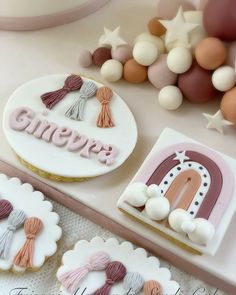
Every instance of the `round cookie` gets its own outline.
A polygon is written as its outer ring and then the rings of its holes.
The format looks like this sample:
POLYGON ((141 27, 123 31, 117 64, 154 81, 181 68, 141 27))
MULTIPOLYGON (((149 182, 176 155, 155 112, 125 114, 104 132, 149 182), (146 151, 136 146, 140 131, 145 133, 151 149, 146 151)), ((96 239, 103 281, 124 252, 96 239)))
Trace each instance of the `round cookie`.
MULTIPOLYGON (((0 258, 0 270, 5 271, 12 269, 14 272, 21 273, 27 270, 31 270, 35 271, 42 267, 46 259, 56 253, 57 249, 57 242, 61 237, 62 232, 60 227, 58 225, 59 221, 59 217, 53 210, 52 204, 48 201, 44 201, 44 196, 40 191, 35 191, 31 185, 27 183, 23 183, 17 178, 8 178, 5 174, 0 174, 0 194, 12 204, 14 212, 17 210, 21 210, 25 216, 25 226, 28 219, 34 217, 39 218, 42 223, 42 228, 36 235, 34 241, 34 249, 32 255, 32 267, 27 267, 19 266, 15 260, 16 255, 25 243, 26 239, 26 234, 23 225, 17 229, 13 234, 13 238, 5 258, 0 258)), ((0 227, 0 234, 1 238, 6 231, 10 221, 7 219, 1 220, 0 227)))
MULTIPOLYGON (((88 178, 108 173, 117 168, 125 161, 132 152, 135 146, 137 138, 137 127, 133 116, 127 105, 118 94, 113 93, 109 106, 114 126, 109 128, 101 128, 96 125, 102 106, 100 102, 95 96, 88 99, 85 106, 84 113, 84 119, 80 121, 73 120, 65 116, 65 111, 80 98, 80 91, 75 91, 69 92, 61 101, 54 106, 52 110, 48 110, 42 102, 40 96, 48 91, 62 88, 68 74, 55 75, 45 76, 31 81, 18 88, 10 97, 4 111, 3 127, 8 143, 24 164, 33 171, 47 178, 59 181, 78 181, 88 178), (20 127, 18 123, 19 118, 30 122, 29 128, 22 128, 22 130, 15 130, 20 127), (44 126, 49 124, 48 129, 44 126), (17 123, 15 127, 13 123, 17 123), (36 127, 34 131, 34 123, 36 127)), ((104 85, 93 81, 99 89, 104 85)), ((83 81, 88 82, 93 80, 82 77, 83 81)))

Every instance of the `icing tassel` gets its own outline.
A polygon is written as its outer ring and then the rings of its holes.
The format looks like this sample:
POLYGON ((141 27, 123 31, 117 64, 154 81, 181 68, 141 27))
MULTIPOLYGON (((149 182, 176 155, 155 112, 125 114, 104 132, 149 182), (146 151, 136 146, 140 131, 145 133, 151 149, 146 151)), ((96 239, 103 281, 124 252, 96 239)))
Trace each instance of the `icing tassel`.
POLYGON ((7 200, 3 199, 1 199, 0 202, 0 220, 8 217, 11 212, 12 212, 13 208, 12 204, 7 200))
POLYGON ((62 286, 66 288, 69 292, 75 292, 77 288, 80 281, 91 271, 97 271, 104 270, 107 266, 110 261, 110 258, 108 254, 104 252, 100 251, 91 255, 88 263, 71 271, 69 271, 59 276, 59 281, 61 282, 62 286))
POLYGON ((163 294, 162 292, 162 288, 160 284, 156 281, 152 280, 145 282, 143 288, 144 295, 153 295, 153 294, 157 295, 161 295, 163 294))
POLYGON ((34 245, 36 236, 40 231, 42 228, 43 224, 41 220, 36 217, 32 217, 27 219, 24 225, 25 235, 26 233, 26 239, 25 243, 21 249, 19 250, 14 259, 14 264, 23 268, 33 267, 33 263, 34 245))
POLYGON ((101 103, 102 107, 101 111, 97 119, 97 126, 102 128, 109 127, 113 127, 114 125, 112 121, 111 112, 109 107, 109 103, 113 95, 113 93, 111 89, 105 86, 103 86, 97 90, 96 96, 100 103, 101 103))
POLYGON ((51 109, 60 101, 70 92, 72 91, 79 90, 81 87, 83 83, 83 81, 81 77, 77 75, 71 74, 73 75, 68 76, 65 81, 64 86, 60 89, 54 91, 48 92, 42 95, 41 96, 42 101, 46 106, 49 109, 51 109))
POLYGON ((20 210, 13 210, 10 214, 8 218, 8 225, 6 230, 2 235, 0 238, 0 258, 5 259, 7 258, 13 238, 14 232, 22 226, 26 219, 26 215, 25 215, 24 211, 20 210))
POLYGON ((133 295, 138 294, 141 290, 144 284, 144 280, 140 274, 136 272, 128 272, 125 277, 124 280, 123 284, 124 288, 128 295, 133 295))
POLYGON ((106 274, 107 278, 105 283, 102 287, 95 291, 92 295, 106 295, 110 294, 110 291, 113 285, 117 282, 122 281, 126 274, 126 269, 124 265, 121 262, 115 261, 109 263, 106 269, 106 274))
POLYGON ((66 112, 65 115, 70 118, 78 121, 83 120, 84 111, 85 105, 88 99, 89 98, 93 97, 96 94, 97 88, 96 84, 92 81, 85 81, 82 86, 81 86, 79 99, 73 104, 70 107, 66 112))

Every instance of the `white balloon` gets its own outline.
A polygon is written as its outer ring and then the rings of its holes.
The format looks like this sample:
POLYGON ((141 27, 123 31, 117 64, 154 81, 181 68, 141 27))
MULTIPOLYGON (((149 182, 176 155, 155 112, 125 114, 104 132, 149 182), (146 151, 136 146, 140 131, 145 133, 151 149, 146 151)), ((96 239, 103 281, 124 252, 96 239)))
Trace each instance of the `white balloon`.
POLYGON ((165 48, 164 41, 159 37, 153 35, 149 33, 141 33, 141 34, 137 36, 134 42, 134 44, 135 44, 140 41, 148 41, 152 43, 157 47, 159 55, 165 53, 165 48))
POLYGON ((183 96, 181 91, 177 86, 169 85, 170 86, 166 86, 160 90, 158 97, 159 104, 165 109, 170 110, 174 110, 178 109, 181 105, 183 101, 183 96))
POLYGON ((236 74, 234 68, 233 68, 229 66, 222 66, 217 69, 214 72, 212 76, 212 82, 215 88, 220 91, 227 91, 229 90, 235 85, 236 81, 236 74))
POLYGON ((183 234, 184 232, 182 228, 183 223, 189 221, 193 220, 192 219, 191 215, 185 210, 180 208, 178 208, 174 210, 169 214, 169 218, 168 219, 170 227, 175 231, 183 234))
POLYGON ((160 197, 154 198, 156 197, 148 199, 148 200, 145 206, 145 209, 148 216, 153 220, 159 221, 164 219, 168 216, 170 209, 170 205, 168 199, 165 197, 160 197))
POLYGON ((139 41, 134 45, 133 52, 133 58, 140 64, 146 66, 148 66, 155 62, 158 56, 158 50, 156 46, 152 42, 148 41, 139 41))
POLYGON ((167 59, 167 65, 169 69, 173 72, 177 74, 181 74, 187 71, 188 71, 192 64, 192 53, 187 49, 183 47, 175 47, 177 48, 173 48, 168 54, 167 59))
POLYGON ((118 61, 113 59, 109 59, 111 60, 108 60, 102 65, 101 70, 101 74, 103 78, 110 82, 115 82, 121 79, 123 74, 123 65, 118 61))
POLYGON ((124 193, 124 197, 127 202, 131 205, 135 207, 139 207, 144 206, 148 199, 147 192, 146 194, 147 189, 147 185, 143 183, 139 182, 137 183, 133 183, 128 186, 124 193))

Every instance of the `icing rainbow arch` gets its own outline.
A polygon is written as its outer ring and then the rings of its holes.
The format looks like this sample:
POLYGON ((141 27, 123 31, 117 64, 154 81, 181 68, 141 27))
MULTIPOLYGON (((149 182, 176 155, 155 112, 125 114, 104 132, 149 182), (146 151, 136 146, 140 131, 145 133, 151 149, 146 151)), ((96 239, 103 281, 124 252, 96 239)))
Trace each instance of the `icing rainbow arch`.
POLYGON ((169 146, 151 156, 148 160, 148 164, 145 170, 139 172, 139 181, 146 183, 147 185, 158 184, 167 198, 171 201, 172 209, 175 202, 174 208, 183 208, 189 211, 192 215, 206 219, 216 227, 218 226, 231 200, 234 183, 232 173, 225 161, 215 152, 199 144, 187 143, 182 143, 169 146), (173 188, 183 189, 184 183, 187 187, 187 192, 183 193, 183 199, 176 203, 175 204, 177 196, 172 196, 173 188), (188 159, 182 163, 175 159, 176 155, 176 152, 185 152, 185 154, 188 159), (178 178, 182 177, 183 173, 187 176, 182 183, 182 187, 179 188, 179 183, 178 178), (190 189, 188 181, 194 185, 195 189, 190 189), (171 178, 171 174, 173 178, 169 183, 166 179, 171 178), (176 175, 174 175, 174 170, 178 171, 176 175), (200 175, 201 180, 199 183, 199 177, 195 176, 200 175), (196 208, 194 213, 191 208, 196 208), (188 194, 188 190, 192 192, 188 194), (202 185, 202 191, 201 191, 201 183, 202 185))

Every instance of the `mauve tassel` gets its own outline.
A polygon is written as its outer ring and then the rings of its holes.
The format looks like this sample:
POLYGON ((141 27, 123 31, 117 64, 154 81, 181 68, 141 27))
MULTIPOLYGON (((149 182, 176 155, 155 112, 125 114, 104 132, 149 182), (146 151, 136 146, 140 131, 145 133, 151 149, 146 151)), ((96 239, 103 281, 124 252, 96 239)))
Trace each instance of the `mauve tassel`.
POLYGON ((33 263, 34 245, 36 236, 40 231, 42 229, 43 225, 42 221, 38 218, 36 217, 32 217, 27 219, 24 225, 24 228, 26 236, 26 240, 24 245, 23 246, 16 255, 13 261, 15 265, 19 266, 23 268, 31 268, 33 267, 33 263))
POLYGON ((80 90, 80 95, 78 100, 73 104, 70 107, 66 112, 65 115, 70 118, 78 121, 83 120, 84 111, 85 105, 88 99, 92 97, 96 94, 97 88, 96 84, 92 81, 85 81, 82 86, 80 90))
POLYGON ((66 288, 71 293, 75 292, 77 288, 80 281, 91 271, 97 271, 104 270, 107 266, 110 261, 110 258, 108 254, 104 252, 100 251, 91 255, 88 263, 71 271, 69 271, 59 276, 59 281, 61 282, 62 286, 66 288))
POLYGON ((83 81, 81 77, 73 74, 66 78, 63 88, 50 92, 44 93, 46 94, 41 95, 42 102, 45 104, 48 109, 52 109, 55 105, 65 97, 65 95, 72 91, 79 90, 81 87, 83 83, 83 81))
POLYGON ((157 295, 161 295, 163 294, 162 292, 162 288, 160 284, 156 281, 152 280, 145 282, 143 288, 144 295, 153 295, 153 294, 157 295))
POLYGON ((1 199, 0 202, 0 220, 8 217, 11 212, 12 212, 13 208, 12 204, 7 200, 3 199, 1 199))
POLYGON ((124 288, 128 295, 133 295, 138 294, 141 290, 144 284, 144 280, 140 274, 136 272, 128 272, 125 277, 124 280, 123 284, 124 288))
POLYGON ((97 119, 97 126, 102 128, 109 127, 113 127, 114 125, 112 120, 111 113, 109 105, 109 103, 113 95, 113 93, 111 89, 105 86, 104 86, 97 90, 96 96, 100 103, 101 103, 102 107, 101 111, 97 119))
POLYGON ((126 273, 126 269, 124 265, 121 262, 115 261, 109 263, 106 269, 106 274, 107 278, 105 283, 103 286, 93 293, 93 295, 107 295, 109 294, 112 287, 115 283, 121 281, 125 277, 126 273))
POLYGON ((26 219, 26 215, 25 215, 24 211, 20 210, 15 210, 11 212, 8 218, 8 225, 6 230, 2 235, 0 238, 0 258, 5 259, 7 258, 11 245, 14 233, 18 229, 22 226, 26 219))

